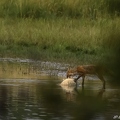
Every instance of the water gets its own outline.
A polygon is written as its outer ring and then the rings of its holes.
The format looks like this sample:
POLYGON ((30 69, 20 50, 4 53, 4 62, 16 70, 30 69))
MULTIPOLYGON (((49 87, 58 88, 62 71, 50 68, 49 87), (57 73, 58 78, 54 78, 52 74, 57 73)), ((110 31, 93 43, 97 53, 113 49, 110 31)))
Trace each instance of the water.
POLYGON ((87 77, 85 82, 85 86, 83 89, 80 83, 77 87, 73 86, 70 87, 66 86, 60 86, 61 80, 62 82, 62 77, 65 77, 65 70, 67 65, 56 64, 52 67, 51 63, 47 62, 47 67, 49 64, 50 68, 46 68, 46 64, 44 61, 44 68, 43 63, 31 61, 21 60, 23 61, 8 61, 2 60, 0 66, 0 120, 110 120, 118 119, 114 117, 117 115, 120 116, 120 89, 110 85, 107 82, 106 90, 101 89, 102 85, 101 81, 97 80, 92 80, 91 81, 92 77, 87 77), (60 66, 56 69, 55 65, 60 66))

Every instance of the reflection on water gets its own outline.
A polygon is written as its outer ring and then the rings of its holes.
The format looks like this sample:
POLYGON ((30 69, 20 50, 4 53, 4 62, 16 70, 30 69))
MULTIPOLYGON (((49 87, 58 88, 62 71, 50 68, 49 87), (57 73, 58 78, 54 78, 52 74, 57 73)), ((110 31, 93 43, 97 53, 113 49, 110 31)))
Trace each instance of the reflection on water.
MULTIPOLYGON (((0 78, 20 78, 18 79, 22 78, 39 79, 47 79, 45 78, 49 79, 54 76, 54 77, 61 78, 62 76, 62 80, 64 78, 66 78, 66 72, 68 68, 71 65, 67 64, 64 64, 52 62, 48 62, 34 61, 27 59, 24 60, 16 58, 17 59, 9 58, 0 58, 0 78)), ((89 76, 88 79, 86 75, 86 79, 95 80, 96 80, 96 76, 89 76)))
MULTIPOLYGON (((38 80, 14 79, 1 79, 0 82, 0 119, 32 119, 36 120, 43 119, 53 119, 51 118, 58 119, 69 119, 70 116, 62 111, 61 106, 64 102, 62 101, 62 97, 58 95, 62 95, 61 91, 60 86, 57 85, 53 90, 51 87, 55 85, 49 83, 49 81, 43 80, 38 80), (61 111, 58 111, 58 109, 61 109, 61 111), (50 87, 49 86, 50 84, 50 87), (57 93, 54 93, 55 92, 57 93), (61 102, 61 105, 60 104, 61 102)), ((64 108, 63 109, 64 111, 64 108)))
POLYGON ((20 59, 4 58, 0 58, 0 78, 36 78, 38 79, 42 77, 42 79, 44 79, 43 76, 44 76, 46 80, 46 75, 53 76, 57 76, 61 77, 65 76, 65 72, 69 65, 68 64, 64 64, 48 62, 34 61, 27 59, 24 60, 20 59))
POLYGON ((73 119, 77 120, 82 119, 89 119, 96 120, 101 118, 105 118, 101 120, 105 120, 107 119, 112 120, 112 117, 117 114, 119 115, 120 105, 119 106, 120 98, 120 90, 118 89, 112 89, 102 90, 96 88, 100 86, 100 85, 96 83, 94 84, 93 82, 93 89, 85 87, 84 89, 80 86, 77 88, 73 87, 67 88, 64 86, 61 87, 58 83, 61 81, 57 80, 54 80, 50 82, 50 80, 44 80, 18 79, 0 79, 0 119, 5 120, 13 119, 18 120, 16 119, 27 120, 32 120, 51 119, 68 120, 73 119))
MULTIPOLYGON (((106 88, 108 88, 106 90, 100 89, 101 87, 101 81, 85 81, 85 86, 83 89, 80 84, 77 88, 74 86, 60 86, 61 80, 57 79, 59 78, 54 76, 50 74, 50 76, 46 75, 45 74, 45 69, 40 66, 39 67, 35 64, 27 63, 1 62, 0 65, 0 120, 113 120, 113 116, 118 115, 120 115, 120 89, 118 88, 114 88, 114 87, 107 84, 106 88)), ((64 71, 63 74, 60 70, 60 74, 61 72, 64 76, 64 71)), ((47 74, 50 72, 46 72, 47 74)))

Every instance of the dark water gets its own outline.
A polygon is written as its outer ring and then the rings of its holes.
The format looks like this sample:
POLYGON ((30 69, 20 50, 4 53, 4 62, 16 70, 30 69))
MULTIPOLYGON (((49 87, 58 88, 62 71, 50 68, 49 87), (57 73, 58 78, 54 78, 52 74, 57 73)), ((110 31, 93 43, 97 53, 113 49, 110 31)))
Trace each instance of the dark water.
POLYGON ((45 69, 40 71, 40 66, 39 69, 35 67, 36 65, 37 64, 28 66, 28 64, 23 64, 17 63, 17 64, 9 62, 10 63, 2 62, 0 68, 0 120, 109 120, 118 119, 118 118, 120 114, 120 89, 110 85, 107 82, 106 90, 101 89, 102 85, 100 81, 98 80, 86 80, 85 82, 85 86, 83 89, 80 84, 77 88, 74 86, 70 87, 66 86, 60 86, 61 81, 60 77, 65 74, 63 70, 63 72, 56 71, 58 72, 56 73, 54 69, 52 72, 47 71, 45 76, 45 69), (35 68, 35 70, 32 69, 35 68), (56 76, 57 73, 58 76, 56 76))

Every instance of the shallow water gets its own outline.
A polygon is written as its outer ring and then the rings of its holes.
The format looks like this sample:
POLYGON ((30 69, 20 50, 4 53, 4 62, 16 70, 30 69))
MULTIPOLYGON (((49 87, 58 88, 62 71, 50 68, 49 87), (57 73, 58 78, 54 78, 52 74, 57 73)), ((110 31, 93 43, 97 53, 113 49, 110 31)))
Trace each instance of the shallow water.
MULTIPOLYGON (((89 76, 85 82, 85 86, 83 89, 80 83, 77 88, 74 86, 69 87, 67 86, 60 86, 62 75, 64 78, 65 74, 64 68, 65 70, 66 65, 61 66, 58 68, 56 73, 54 67, 51 65, 52 70, 46 68, 39 64, 35 62, 29 62, 24 60, 24 62, 2 61, 0 65, 0 120, 91 120, 113 120, 114 115, 120 115, 120 89, 112 86, 107 83, 106 90, 101 89, 102 85, 101 81, 97 80, 90 80, 93 78, 89 76)), ((45 64, 44 62, 44 66, 46 66, 45 64)))

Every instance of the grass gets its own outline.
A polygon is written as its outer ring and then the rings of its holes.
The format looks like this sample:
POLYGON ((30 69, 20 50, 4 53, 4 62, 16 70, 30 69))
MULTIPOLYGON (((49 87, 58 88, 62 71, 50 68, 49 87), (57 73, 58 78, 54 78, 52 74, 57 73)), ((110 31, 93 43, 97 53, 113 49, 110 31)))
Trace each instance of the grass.
POLYGON ((74 0, 76 1, 70 0, 43 0, 45 1, 40 0, 36 1, 32 0, 1 0, 0 5, 0 25, 1 27, 0 32, 0 57, 22 57, 33 59, 38 59, 48 61, 55 61, 75 63, 94 63, 95 61, 99 61, 103 58, 109 53, 109 49, 111 49, 113 45, 116 46, 118 42, 111 40, 111 33, 114 33, 115 31, 119 31, 120 25, 119 13, 120 11, 119 7, 117 7, 120 2, 117 0, 111 1, 113 0, 103 0, 99 1, 93 0, 74 0), (113 6, 110 5, 113 4, 113 6))
POLYGON ((37 1, 31 0, 2 0, 1 3, 1 16, 21 17, 25 17, 36 18, 43 17, 47 18, 55 16, 65 16, 73 18, 77 18, 82 16, 83 17, 89 17, 94 18, 100 15, 101 15, 105 8, 104 9, 104 4, 108 3, 104 0, 99 1, 91 0, 83 0, 85 1, 79 0, 74 0, 76 1, 70 0, 36 0, 37 1), (6 14, 7 12, 7 16, 6 14))

